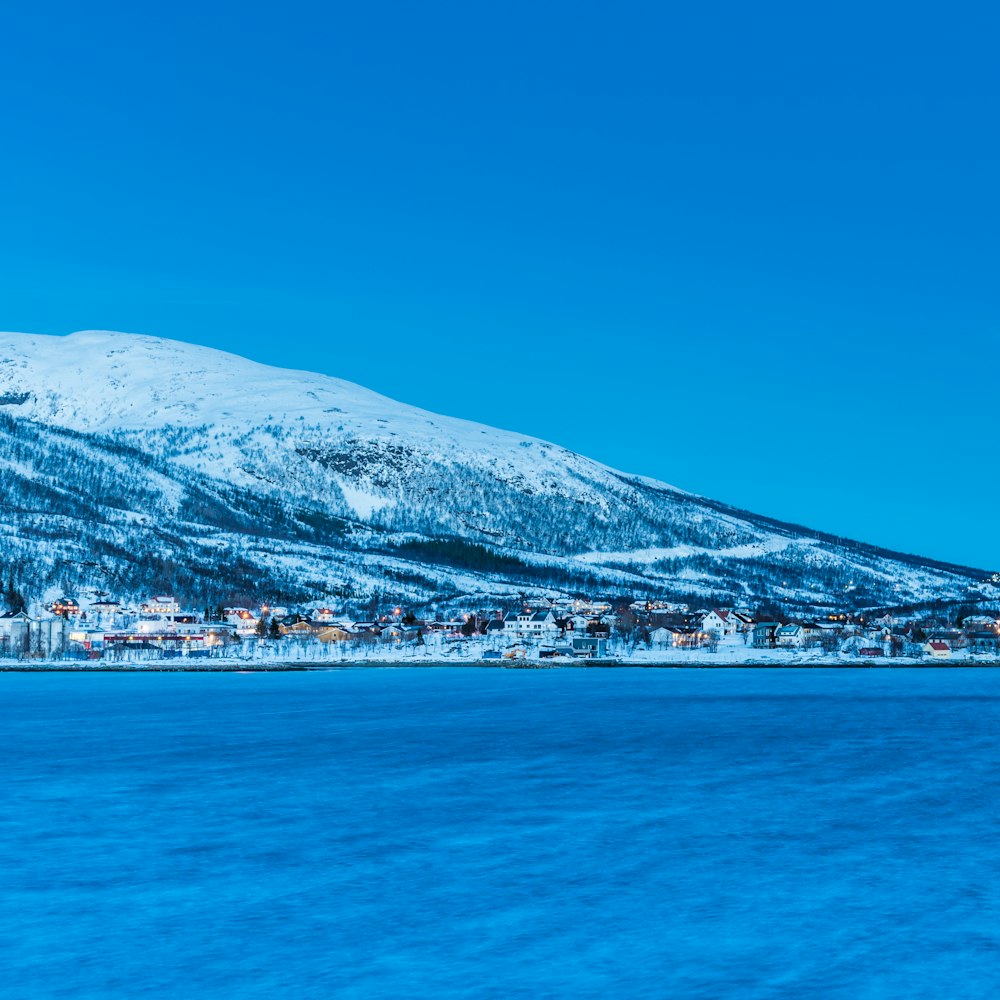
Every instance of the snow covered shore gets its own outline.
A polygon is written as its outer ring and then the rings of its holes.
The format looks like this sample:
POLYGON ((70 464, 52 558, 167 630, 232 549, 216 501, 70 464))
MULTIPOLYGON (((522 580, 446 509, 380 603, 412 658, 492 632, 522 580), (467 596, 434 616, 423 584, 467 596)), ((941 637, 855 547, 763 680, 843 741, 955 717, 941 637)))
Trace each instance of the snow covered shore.
POLYGON ((190 671, 194 672, 308 670, 360 667, 414 668, 427 667, 536 668, 747 668, 1000 667, 1000 659, 954 650, 947 659, 927 657, 872 657, 843 652, 828 653, 818 650, 757 649, 738 643, 723 643, 714 653, 709 649, 613 649, 610 656, 598 659, 564 656, 543 656, 538 648, 525 650, 526 655, 510 656, 476 641, 392 646, 376 645, 364 646, 342 643, 279 643, 215 650, 211 656, 158 656, 149 651, 131 651, 115 657, 96 659, 0 659, 0 671, 190 671))

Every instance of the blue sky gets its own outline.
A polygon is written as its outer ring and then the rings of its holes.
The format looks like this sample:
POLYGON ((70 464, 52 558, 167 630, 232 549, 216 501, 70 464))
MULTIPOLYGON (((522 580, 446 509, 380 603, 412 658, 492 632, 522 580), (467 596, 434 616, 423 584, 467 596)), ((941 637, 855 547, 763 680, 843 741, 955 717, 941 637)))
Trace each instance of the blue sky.
POLYGON ((0 45, 4 111, 0 133, 0 328, 55 333, 94 327, 148 333, 220 347, 267 362, 334 373, 413 404, 548 438, 604 461, 753 510, 900 549, 999 570, 996 388, 1000 350, 1000 171, 998 7, 984 4, 733 4, 537 3, 195 4, 40 4, 1 16, 0 45))

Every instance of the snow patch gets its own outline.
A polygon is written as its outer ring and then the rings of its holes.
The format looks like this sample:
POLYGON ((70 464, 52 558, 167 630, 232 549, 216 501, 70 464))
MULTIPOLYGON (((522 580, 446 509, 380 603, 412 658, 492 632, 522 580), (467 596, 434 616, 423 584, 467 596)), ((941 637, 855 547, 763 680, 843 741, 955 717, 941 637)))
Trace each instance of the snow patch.
POLYGON ((597 551, 580 554, 576 558, 580 561, 592 564, 632 563, 639 565, 647 565, 670 559, 689 558, 700 554, 722 559, 744 559, 782 551, 794 544, 816 544, 816 539, 795 539, 779 536, 771 536, 754 543, 721 548, 707 548, 688 545, 679 545, 668 548, 648 548, 622 552, 605 552, 597 551))
POLYGON ((365 491, 346 481, 341 481, 340 485, 345 501, 359 519, 366 520, 390 503, 388 498, 365 491))

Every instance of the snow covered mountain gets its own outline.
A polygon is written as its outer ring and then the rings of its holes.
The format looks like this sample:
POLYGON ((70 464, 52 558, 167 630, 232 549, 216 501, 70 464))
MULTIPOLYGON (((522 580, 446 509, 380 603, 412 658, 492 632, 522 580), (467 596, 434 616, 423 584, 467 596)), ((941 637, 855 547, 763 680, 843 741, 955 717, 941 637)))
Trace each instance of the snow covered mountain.
POLYGON ((146 336, 90 331, 63 337, 0 333, 0 568, 13 565, 26 583, 70 589, 89 583, 129 596, 154 589, 173 589, 191 599, 326 598, 360 603, 380 594, 414 603, 458 595, 500 596, 542 590, 667 594, 703 601, 770 598, 792 604, 897 604, 941 597, 963 599, 982 591, 983 572, 883 551, 749 514, 641 476, 626 475, 547 442, 406 406, 340 379, 270 367, 219 351, 146 336))

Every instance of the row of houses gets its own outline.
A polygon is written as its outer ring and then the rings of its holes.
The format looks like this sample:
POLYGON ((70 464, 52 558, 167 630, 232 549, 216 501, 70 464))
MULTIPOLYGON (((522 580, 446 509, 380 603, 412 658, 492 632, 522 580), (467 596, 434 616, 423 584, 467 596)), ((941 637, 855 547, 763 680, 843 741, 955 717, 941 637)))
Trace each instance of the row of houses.
POLYGON ((895 655, 949 657, 953 651, 966 650, 974 656, 981 653, 1000 655, 1000 621, 992 615, 972 615, 964 619, 960 627, 942 629, 936 620, 903 622, 888 614, 871 619, 843 614, 832 614, 816 619, 755 618, 747 609, 714 609, 688 613, 651 612, 645 615, 632 606, 626 615, 643 624, 649 646, 656 649, 713 647, 736 642, 758 649, 796 650, 818 648, 831 652, 842 650, 868 656, 895 655))
POLYGON ((759 621, 754 624, 750 639, 755 648, 799 649, 820 647, 829 650, 837 648, 863 656, 914 656, 927 655, 939 658, 949 658, 953 651, 966 650, 972 654, 1000 654, 1000 623, 990 617, 986 628, 981 621, 963 623, 962 628, 927 630, 918 623, 892 624, 881 618, 867 623, 832 620, 759 621))
POLYGON ((944 659, 958 651, 1000 654, 1000 623, 992 614, 969 614, 958 627, 946 627, 934 620, 902 622, 888 613, 869 620, 837 612, 816 619, 756 617, 749 608, 715 608, 690 611, 685 605, 648 601, 612 607, 609 603, 539 597, 512 611, 489 609, 452 609, 444 617, 417 619, 398 608, 362 621, 320 605, 297 611, 282 607, 225 607, 198 613, 184 610, 172 595, 160 594, 132 607, 105 598, 84 605, 69 596, 52 602, 46 613, 32 617, 24 612, 0 614, 0 655, 46 655, 62 652, 96 657, 127 648, 196 653, 244 641, 263 642, 285 639, 305 641, 390 644, 421 643, 437 634, 445 641, 483 636, 490 652, 528 647, 543 655, 606 656, 612 641, 657 649, 692 648, 738 643, 761 649, 802 649, 853 650, 862 655, 928 655, 944 659))
MULTIPOLYGON (((275 620, 276 624, 269 634, 272 638, 285 637, 317 640, 322 643, 351 641, 362 642, 400 643, 421 640, 424 631, 419 625, 394 622, 340 620, 336 621, 319 620, 311 616, 294 613, 275 620)), ((439 623, 435 623, 437 629, 443 628, 439 623)))
POLYGON ((72 596, 52 601, 45 614, 33 618, 23 611, 0 616, 0 654, 31 655, 77 654, 87 657, 109 656, 121 651, 146 649, 193 654, 244 641, 305 640, 309 641, 395 644, 424 642, 424 637, 465 638, 475 634, 503 635, 504 639, 546 645, 577 630, 576 646, 568 638, 566 644, 577 655, 604 655, 612 621, 610 606, 577 601, 559 608, 552 602, 543 610, 518 611, 506 615, 496 611, 476 611, 452 617, 421 619, 402 615, 401 608, 380 618, 357 620, 323 606, 299 613, 282 607, 227 607, 201 613, 185 610, 172 595, 157 595, 133 607, 103 599, 84 605, 72 596), (586 630, 598 626, 600 643, 586 630), (556 610, 565 616, 557 619, 556 610))

